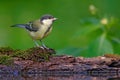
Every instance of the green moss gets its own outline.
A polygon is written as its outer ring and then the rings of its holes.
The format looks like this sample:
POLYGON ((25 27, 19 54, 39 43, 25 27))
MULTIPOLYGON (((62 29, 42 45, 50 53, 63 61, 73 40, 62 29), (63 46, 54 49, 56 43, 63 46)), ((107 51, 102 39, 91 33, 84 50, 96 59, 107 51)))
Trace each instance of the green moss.
POLYGON ((17 57, 25 59, 27 59, 28 54, 29 55, 26 51, 22 50, 18 50, 16 51, 12 54, 9 56, 13 57, 17 57))
POLYGON ((55 51, 50 49, 49 50, 47 49, 44 50, 38 47, 34 47, 36 48, 31 48, 27 50, 19 50, 12 54, 11 56, 14 57, 18 57, 26 60, 27 59, 35 61, 45 61, 49 60, 49 58, 54 52, 55 54, 55 51))
POLYGON ((118 60, 120 60, 120 55, 116 54, 105 54, 104 56, 108 58, 114 58, 118 60))
POLYGON ((0 64, 9 65, 13 64, 13 58, 7 55, 0 55, 0 64))
POLYGON ((7 55, 9 55, 15 52, 14 51, 12 48, 8 47, 0 47, 0 54, 7 55))
POLYGON ((38 47, 32 48, 30 48, 26 50, 13 50, 12 48, 8 47, 1 47, 0 50, 0 64, 11 64, 13 61, 14 57, 23 58, 21 59, 27 60, 40 61, 38 62, 44 61, 48 61, 50 56, 53 56, 51 55, 55 53, 56 52, 52 49, 42 49, 38 47))

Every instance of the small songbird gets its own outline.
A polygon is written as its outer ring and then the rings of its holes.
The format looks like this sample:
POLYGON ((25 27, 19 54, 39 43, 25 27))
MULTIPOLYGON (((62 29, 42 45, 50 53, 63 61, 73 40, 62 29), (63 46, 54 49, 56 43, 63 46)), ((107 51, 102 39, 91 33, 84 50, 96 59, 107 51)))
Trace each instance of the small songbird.
POLYGON ((47 48, 42 41, 42 39, 46 37, 46 35, 47 37, 50 32, 51 32, 52 28, 52 26, 53 22, 58 18, 56 18, 51 15, 47 14, 48 15, 43 15, 40 19, 33 21, 28 22, 30 23, 24 24, 16 24, 10 27, 18 27, 25 28, 27 30, 34 41, 37 47, 40 47, 38 43, 37 44, 36 40, 40 40, 41 44, 42 44, 41 48, 47 48))

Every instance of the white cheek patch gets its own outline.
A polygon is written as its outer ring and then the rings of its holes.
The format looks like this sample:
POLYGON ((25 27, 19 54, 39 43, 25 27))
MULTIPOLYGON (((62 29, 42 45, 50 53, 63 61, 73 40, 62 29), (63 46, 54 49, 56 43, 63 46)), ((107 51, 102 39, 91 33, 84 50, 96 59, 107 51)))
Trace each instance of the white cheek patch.
POLYGON ((44 20, 43 19, 43 24, 47 25, 51 25, 52 24, 52 20, 48 19, 44 20))

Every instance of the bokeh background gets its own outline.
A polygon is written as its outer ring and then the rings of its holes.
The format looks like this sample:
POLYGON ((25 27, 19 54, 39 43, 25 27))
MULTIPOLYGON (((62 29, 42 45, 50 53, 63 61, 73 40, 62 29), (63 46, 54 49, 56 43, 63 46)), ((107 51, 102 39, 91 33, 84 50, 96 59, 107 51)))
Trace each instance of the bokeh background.
POLYGON ((51 34, 46 38, 43 40, 46 45, 51 48, 55 49, 57 52, 57 54, 67 54, 76 56, 80 56, 91 57, 111 53, 119 54, 120 52, 120 25, 119 21, 120 15, 120 9, 119 11, 120 5, 120 0, 18 0, 20 1, 13 0, 9 1, 5 0, 1 0, 0 3, 0 45, 1 47, 5 46, 9 46, 15 49, 26 49, 35 46, 32 40, 28 35, 28 34, 24 29, 18 28, 11 28, 10 26, 14 24, 22 23, 26 23, 32 20, 38 19, 39 18, 44 14, 51 14, 58 18, 59 18, 53 25, 53 30, 51 34))

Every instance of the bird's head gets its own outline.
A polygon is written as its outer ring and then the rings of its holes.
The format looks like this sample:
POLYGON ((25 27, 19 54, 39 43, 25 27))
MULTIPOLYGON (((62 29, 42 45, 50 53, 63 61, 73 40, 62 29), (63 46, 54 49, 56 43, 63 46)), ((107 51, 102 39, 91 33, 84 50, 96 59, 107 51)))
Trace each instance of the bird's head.
POLYGON ((40 22, 45 25, 52 25, 52 23, 58 18, 56 18, 51 15, 44 15, 40 18, 40 22))

